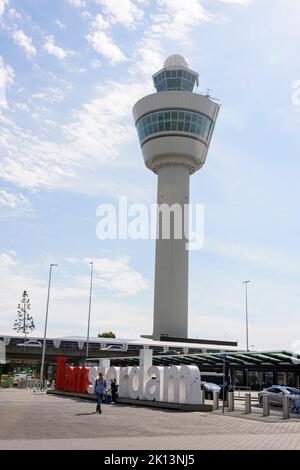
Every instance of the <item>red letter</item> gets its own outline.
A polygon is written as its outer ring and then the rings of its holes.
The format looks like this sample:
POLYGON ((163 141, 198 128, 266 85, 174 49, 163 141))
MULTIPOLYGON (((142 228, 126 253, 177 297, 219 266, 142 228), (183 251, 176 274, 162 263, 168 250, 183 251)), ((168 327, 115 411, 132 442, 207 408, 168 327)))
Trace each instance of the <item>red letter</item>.
POLYGON ((68 358, 66 357, 57 357, 57 369, 56 376, 55 389, 58 390, 64 390, 65 382, 66 365, 68 358))

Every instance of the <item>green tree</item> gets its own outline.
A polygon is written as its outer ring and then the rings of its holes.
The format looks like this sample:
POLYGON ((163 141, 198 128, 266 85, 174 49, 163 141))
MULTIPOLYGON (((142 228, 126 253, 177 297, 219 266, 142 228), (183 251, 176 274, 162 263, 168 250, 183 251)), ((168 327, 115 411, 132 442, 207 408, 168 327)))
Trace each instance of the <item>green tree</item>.
POLYGON ((109 332, 99 333, 98 336, 99 338, 103 337, 101 338, 116 338, 116 335, 112 332, 111 331, 109 332))
POLYGON ((35 329, 33 318, 30 311, 31 306, 30 299, 28 295, 27 291, 24 291, 20 302, 17 308, 17 317, 14 324, 13 329, 19 333, 24 333, 24 342, 25 344, 27 334, 35 329))

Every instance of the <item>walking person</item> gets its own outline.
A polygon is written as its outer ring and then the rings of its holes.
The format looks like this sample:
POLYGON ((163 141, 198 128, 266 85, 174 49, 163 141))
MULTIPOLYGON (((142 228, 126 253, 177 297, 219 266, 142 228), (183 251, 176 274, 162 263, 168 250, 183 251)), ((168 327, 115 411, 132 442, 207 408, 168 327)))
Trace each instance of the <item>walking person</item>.
POLYGON ((103 395, 106 389, 107 385, 107 384, 103 377, 103 375, 100 371, 99 376, 99 377, 100 378, 96 379, 94 387, 94 392, 96 396, 97 400, 97 405, 96 410, 99 414, 102 413, 101 404, 103 400, 103 395))
POLYGON ((112 402, 116 403, 118 394, 118 386, 114 377, 111 381, 111 390, 112 402))

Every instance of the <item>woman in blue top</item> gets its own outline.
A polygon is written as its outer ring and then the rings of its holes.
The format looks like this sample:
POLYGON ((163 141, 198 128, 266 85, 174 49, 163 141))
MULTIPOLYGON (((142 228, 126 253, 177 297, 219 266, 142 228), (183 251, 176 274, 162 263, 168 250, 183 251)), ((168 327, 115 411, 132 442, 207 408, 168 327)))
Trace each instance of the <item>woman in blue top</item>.
POLYGON ((97 400, 97 405, 96 412, 102 413, 101 406, 102 401, 103 399, 103 395, 106 389, 107 385, 106 381, 103 379, 103 375, 100 371, 99 376, 99 377, 100 378, 96 379, 94 387, 94 392, 96 396, 97 400))

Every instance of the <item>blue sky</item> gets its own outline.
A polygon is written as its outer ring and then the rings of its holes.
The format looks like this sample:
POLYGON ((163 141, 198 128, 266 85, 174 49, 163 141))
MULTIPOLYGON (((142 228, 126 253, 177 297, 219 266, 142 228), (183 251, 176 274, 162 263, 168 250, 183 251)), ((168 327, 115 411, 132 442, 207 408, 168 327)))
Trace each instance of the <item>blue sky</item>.
POLYGON ((299 241, 300 95, 294 95, 299 86, 300 5, 298 0, 85 0, 0 0, 0 332, 11 334, 19 297, 24 289, 28 289, 38 334, 42 333, 49 262, 60 264, 54 272, 48 335, 85 335, 88 306, 89 259, 95 260, 95 282, 91 334, 110 329, 125 338, 152 333, 154 241, 100 241, 96 236, 96 209, 100 203, 115 202, 120 195, 127 195, 130 202, 154 203, 156 196, 156 176, 145 168, 131 115, 132 105, 141 97, 153 91, 151 75, 161 68, 166 57, 173 53, 183 54, 200 76, 199 92, 212 89, 212 95, 220 100, 221 110, 207 162, 203 169, 191 178, 191 202, 205 204, 205 247, 190 256, 190 297, 189 332, 192 337, 239 340, 241 346, 245 345, 243 280, 251 279, 249 290, 250 344, 258 348, 293 348, 293 342, 300 339, 299 241))

